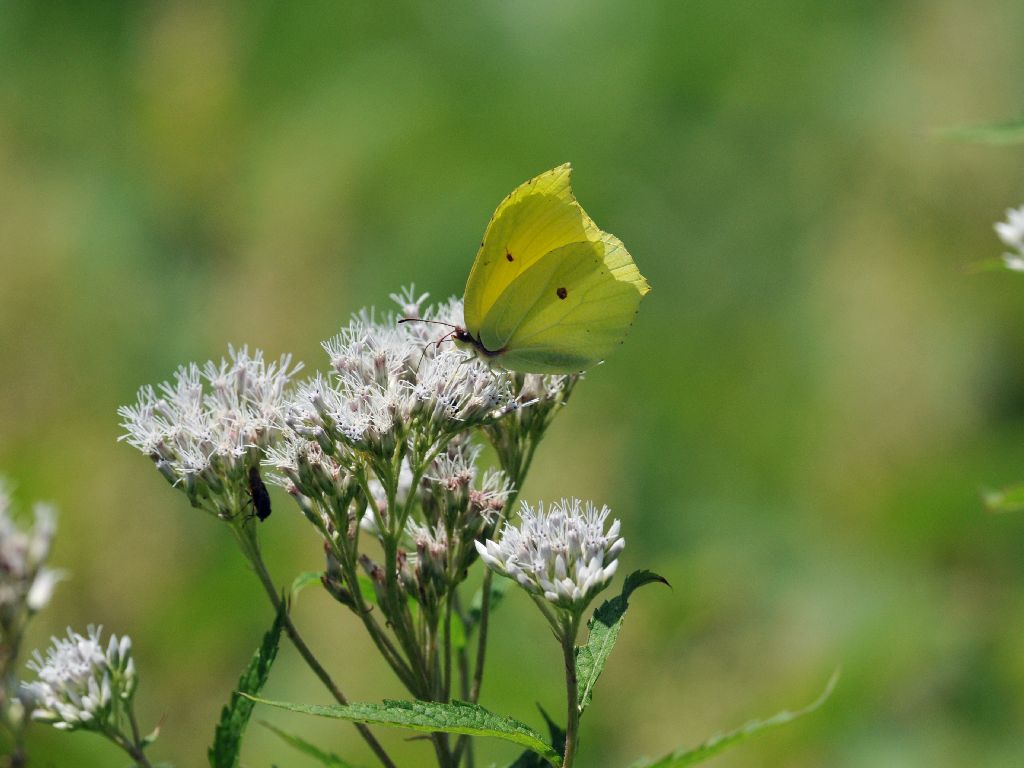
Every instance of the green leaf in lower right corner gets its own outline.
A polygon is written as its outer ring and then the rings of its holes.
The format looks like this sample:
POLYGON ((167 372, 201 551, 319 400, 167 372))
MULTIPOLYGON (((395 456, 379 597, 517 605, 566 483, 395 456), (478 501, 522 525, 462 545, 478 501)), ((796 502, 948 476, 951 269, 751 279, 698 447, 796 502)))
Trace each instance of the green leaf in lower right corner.
POLYGON ((830 697, 839 679, 840 671, 836 670, 830 678, 821 694, 812 702, 806 706, 796 710, 784 710, 766 719, 751 721, 737 729, 714 736, 694 749, 680 749, 656 761, 642 760, 635 763, 630 768, 683 768, 700 763, 730 748, 763 731, 784 725, 813 712, 822 706, 830 697))

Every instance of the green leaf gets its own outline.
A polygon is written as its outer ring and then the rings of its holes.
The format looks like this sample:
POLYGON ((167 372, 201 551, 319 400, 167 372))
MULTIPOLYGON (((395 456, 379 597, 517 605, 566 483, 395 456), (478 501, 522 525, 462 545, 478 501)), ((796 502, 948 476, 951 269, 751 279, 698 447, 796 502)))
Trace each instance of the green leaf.
POLYGON ((631 594, 640 587, 653 582, 658 582, 668 585, 668 580, 650 571, 642 570, 631 573, 626 579, 620 595, 605 602, 597 609, 588 624, 589 634, 586 646, 578 646, 575 650, 578 707, 581 714, 591 702, 593 689, 617 640, 631 594))
POLYGON ((634 764, 632 768, 682 768, 702 762, 762 731, 783 725, 814 711, 824 704, 831 695, 839 678, 840 671, 836 670, 830 678, 824 690, 811 704, 794 711, 784 710, 766 719, 751 721, 739 728, 713 737, 696 748, 689 750, 679 750, 656 761, 640 761, 634 764))
MULTIPOLYGON (((538 708, 548 727, 552 746, 560 754, 564 752, 566 735, 565 730, 552 720, 545 710, 538 704, 538 708)), ((508 768, 544 768, 544 760, 531 750, 525 750, 508 768)))
POLYGON ((271 701, 248 695, 252 701, 296 712, 375 725, 385 725, 429 733, 440 732, 499 738, 530 749, 543 757, 556 768, 561 765, 561 756, 536 732, 528 726, 514 719, 493 713, 477 705, 458 701, 449 704, 423 701, 404 701, 386 700, 381 704, 356 703, 345 706, 323 706, 271 701))
POLYGON ((233 693, 227 705, 223 708, 221 718, 215 730, 214 741, 208 752, 211 768, 237 768, 239 764, 242 737, 253 710, 253 703, 247 695, 259 693, 265 684, 276 656, 287 609, 283 601, 282 606, 271 629, 264 636, 262 642, 238 682, 237 691, 233 693))
POLYGON ((997 490, 989 490, 983 491, 983 499, 988 511, 999 513, 1018 511, 1024 508, 1024 483, 997 490))
POLYGON ((290 590, 290 594, 293 601, 303 589, 311 584, 321 582, 322 573, 314 571, 307 571, 301 573, 294 579, 290 590))
POLYGON ((965 142, 995 145, 1005 145, 1024 144, 1024 118, 988 124, 967 126, 957 126, 943 129, 939 131, 939 135, 945 138, 965 142))
POLYGON ((312 758, 328 768, 354 768, 352 764, 332 753, 328 753, 296 736, 286 732, 265 721, 261 721, 262 725, 270 730, 287 743, 302 753, 312 758))

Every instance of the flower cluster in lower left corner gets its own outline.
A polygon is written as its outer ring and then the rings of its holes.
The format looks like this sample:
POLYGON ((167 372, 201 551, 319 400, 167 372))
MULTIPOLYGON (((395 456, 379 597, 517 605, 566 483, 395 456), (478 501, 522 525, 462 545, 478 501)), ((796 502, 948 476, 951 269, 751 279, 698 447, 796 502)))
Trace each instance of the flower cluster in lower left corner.
POLYGON ((120 731, 122 714, 130 713, 131 703, 137 684, 137 677, 131 653, 131 642, 128 636, 111 635, 105 649, 101 639, 101 629, 90 625, 85 636, 68 628, 66 638, 53 637, 44 657, 37 649, 27 666, 36 673, 37 680, 21 684, 31 700, 33 719, 49 723, 61 730, 120 731))

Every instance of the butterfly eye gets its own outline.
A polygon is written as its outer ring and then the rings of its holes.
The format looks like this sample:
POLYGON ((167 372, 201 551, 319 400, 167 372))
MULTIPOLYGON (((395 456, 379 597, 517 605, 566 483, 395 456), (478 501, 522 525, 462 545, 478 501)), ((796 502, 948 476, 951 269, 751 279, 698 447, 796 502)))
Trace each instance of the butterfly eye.
POLYGON ((560 287, 556 290, 556 294, 559 299, 563 299, 563 300, 567 298, 567 289, 564 287, 560 287))
POLYGON ((506 258, 508 262, 513 262, 514 258, 512 254, 506 250, 506 258))

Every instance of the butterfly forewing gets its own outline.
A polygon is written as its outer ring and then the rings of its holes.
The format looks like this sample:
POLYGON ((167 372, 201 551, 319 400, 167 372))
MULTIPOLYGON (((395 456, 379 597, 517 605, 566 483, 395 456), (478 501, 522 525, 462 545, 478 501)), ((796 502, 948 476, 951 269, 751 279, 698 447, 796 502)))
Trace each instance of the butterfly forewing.
POLYGON ((570 243, 598 239, 602 234, 577 203, 571 191, 571 165, 565 164, 540 175, 518 187, 500 204, 491 219, 467 282, 464 299, 465 324, 470 333, 477 335, 495 303, 508 287, 539 260, 551 252, 570 243))

